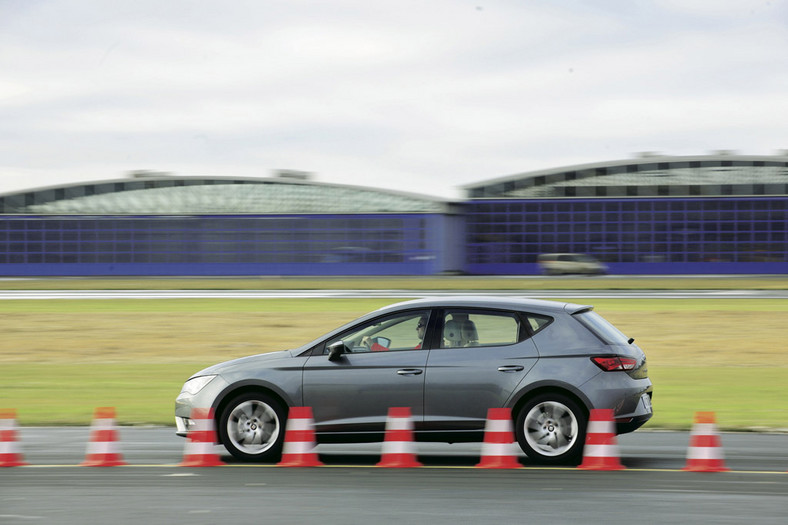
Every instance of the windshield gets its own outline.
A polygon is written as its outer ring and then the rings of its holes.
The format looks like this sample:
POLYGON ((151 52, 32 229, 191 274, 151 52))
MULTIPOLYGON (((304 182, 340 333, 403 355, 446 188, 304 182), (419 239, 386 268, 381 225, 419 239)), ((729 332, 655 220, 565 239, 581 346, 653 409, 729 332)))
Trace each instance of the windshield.
POLYGON ((601 316, 592 311, 585 311, 574 316, 585 326, 607 344, 617 344, 624 345, 628 344, 628 338, 610 323, 601 316))

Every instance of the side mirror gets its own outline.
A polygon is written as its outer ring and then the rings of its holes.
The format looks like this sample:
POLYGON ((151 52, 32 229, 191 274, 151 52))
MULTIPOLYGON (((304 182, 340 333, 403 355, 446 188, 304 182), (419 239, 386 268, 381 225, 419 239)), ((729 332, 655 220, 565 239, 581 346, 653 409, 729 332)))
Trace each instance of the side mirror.
POLYGON ((388 338, 380 336, 376 336, 372 341, 372 345, 371 349, 374 351, 388 350, 391 344, 391 340, 388 338))
POLYGON ((328 361, 334 361, 339 360, 344 353, 350 353, 348 348, 343 341, 338 341, 328 346, 329 352, 328 361))

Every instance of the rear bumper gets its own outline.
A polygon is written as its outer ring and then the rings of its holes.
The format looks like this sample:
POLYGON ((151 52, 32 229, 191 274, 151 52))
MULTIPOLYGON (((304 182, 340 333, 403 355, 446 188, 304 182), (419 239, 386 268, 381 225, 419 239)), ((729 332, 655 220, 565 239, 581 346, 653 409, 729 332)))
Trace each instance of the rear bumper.
POLYGON ((653 413, 649 413, 638 416, 620 419, 616 419, 615 423, 616 427, 616 434, 623 434, 632 432, 639 428, 648 421, 652 417, 653 413))
POLYGON ((639 428, 649 420, 653 415, 652 398, 653 392, 650 383, 646 391, 629 398, 625 411, 617 413, 615 417, 616 433, 619 434, 629 433, 639 428))

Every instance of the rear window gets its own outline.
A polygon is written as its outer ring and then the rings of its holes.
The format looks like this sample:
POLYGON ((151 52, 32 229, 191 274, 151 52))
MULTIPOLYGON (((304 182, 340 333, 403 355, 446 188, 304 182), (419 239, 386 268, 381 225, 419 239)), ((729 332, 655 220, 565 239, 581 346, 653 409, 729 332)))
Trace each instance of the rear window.
POLYGON ((536 333, 549 324, 553 319, 549 317, 532 314, 526 314, 528 322, 530 326, 532 334, 536 333))
POLYGON ((604 342, 609 344, 628 345, 628 338, 610 323, 601 316, 592 311, 586 311, 573 316, 581 322, 581 323, 604 342))

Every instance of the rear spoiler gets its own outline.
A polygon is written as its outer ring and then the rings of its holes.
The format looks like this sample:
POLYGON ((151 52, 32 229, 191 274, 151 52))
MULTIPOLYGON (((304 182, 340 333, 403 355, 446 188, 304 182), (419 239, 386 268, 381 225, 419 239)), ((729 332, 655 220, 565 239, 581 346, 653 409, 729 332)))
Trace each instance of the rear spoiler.
POLYGON ((590 311, 592 311, 594 307, 591 305, 566 304, 564 307, 564 310, 571 315, 574 315, 590 311))

